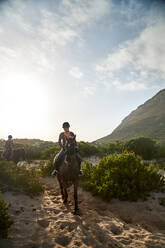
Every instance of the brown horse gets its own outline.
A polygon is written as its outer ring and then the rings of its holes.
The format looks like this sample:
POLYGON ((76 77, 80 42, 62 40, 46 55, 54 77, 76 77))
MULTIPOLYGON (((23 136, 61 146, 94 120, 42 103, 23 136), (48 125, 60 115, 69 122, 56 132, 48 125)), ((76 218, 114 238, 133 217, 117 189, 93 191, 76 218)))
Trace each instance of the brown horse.
POLYGON ((0 150, 0 160, 3 159, 3 150, 0 150))
POLYGON ((17 148, 13 150, 12 159, 15 163, 17 163, 21 160, 25 160, 25 149, 20 147, 21 148, 17 148))
POLYGON ((11 153, 10 157, 6 157, 5 154, 5 152, 4 151, 0 151, 0 155, 1 159, 5 159, 13 161, 16 163, 17 163, 21 160, 25 160, 25 149, 23 148, 15 148, 17 149, 13 149, 12 154, 11 153))
POLYGON ((57 178, 60 186, 62 198, 64 203, 67 203, 68 194, 66 189, 72 185, 74 185, 74 201, 75 203, 74 214, 77 214, 79 210, 78 207, 78 198, 77 193, 78 185, 79 171, 79 167, 78 162, 76 157, 75 144, 75 136, 72 138, 67 139, 66 145, 66 149, 65 154, 63 160, 62 160, 57 174, 57 178))

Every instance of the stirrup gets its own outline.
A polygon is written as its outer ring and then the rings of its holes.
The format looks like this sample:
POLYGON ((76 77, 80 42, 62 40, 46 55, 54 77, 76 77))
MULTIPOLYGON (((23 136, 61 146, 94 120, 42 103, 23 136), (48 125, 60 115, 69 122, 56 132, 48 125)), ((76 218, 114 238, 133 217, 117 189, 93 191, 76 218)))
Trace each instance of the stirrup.
POLYGON ((56 176, 56 175, 58 171, 55 169, 54 169, 51 174, 51 176, 56 176))

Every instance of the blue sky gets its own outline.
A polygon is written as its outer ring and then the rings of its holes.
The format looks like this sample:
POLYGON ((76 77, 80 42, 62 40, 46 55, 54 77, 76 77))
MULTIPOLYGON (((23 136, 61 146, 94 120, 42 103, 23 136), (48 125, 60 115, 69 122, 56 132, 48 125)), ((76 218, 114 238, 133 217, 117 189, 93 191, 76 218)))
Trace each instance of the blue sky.
POLYGON ((0 1, 0 105, 1 119, 0 138, 6 138, 10 133, 16 138, 38 138, 56 141, 64 121, 69 121, 72 129, 77 135, 77 140, 93 141, 111 133, 120 123, 124 117, 155 94, 161 89, 165 88, 165 1, 122 0, 118 1, 106 0, 46 0, 25 0, 0 1))

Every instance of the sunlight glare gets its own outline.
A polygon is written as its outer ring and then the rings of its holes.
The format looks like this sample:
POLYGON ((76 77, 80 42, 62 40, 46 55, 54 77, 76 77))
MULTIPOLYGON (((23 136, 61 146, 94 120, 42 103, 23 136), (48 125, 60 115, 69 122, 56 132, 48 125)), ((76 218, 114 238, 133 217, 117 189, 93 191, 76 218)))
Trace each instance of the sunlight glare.
POLYGON ((45 86, 41 83, 34 79, 29 78, 22 75, 21 76, 7 77, 3 83, 3 87, 0 94, 1 100, 4 103, 1 111, 1 115, 3 118, 3 122, 6 123, 5 128, 6 132, 8 132, 19 133, 19 136, 26 132, 30 135, 35 129, 36 134, 39 134, 40 127, 44 125, 47 113, 48 103, 48 98, 45 90, 45 86))

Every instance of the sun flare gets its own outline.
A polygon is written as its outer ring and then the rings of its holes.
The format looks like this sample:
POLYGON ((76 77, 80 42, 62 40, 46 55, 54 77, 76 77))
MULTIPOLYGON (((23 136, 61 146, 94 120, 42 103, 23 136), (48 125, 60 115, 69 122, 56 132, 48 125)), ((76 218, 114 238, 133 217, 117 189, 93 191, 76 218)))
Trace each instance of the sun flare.
POLYGON ((2 122, 6 123, 5 127, 5 131, 15 133, 19 132, 22 136, 25 131, 30 134, 34 128, 38 132, 40 128, 44 123, 46 112, 47 114, 48 102, 47 95, 44 89, 45 89, 43 84, 34 79, 22 75, 20 76, 9 77, 4 80, 3 88, 1 88, 1 99, 4 104, 1 111, 1 115, 3 118, 2 122))

